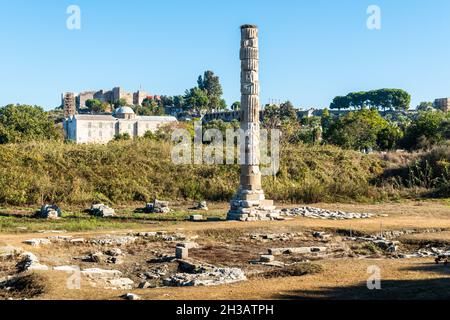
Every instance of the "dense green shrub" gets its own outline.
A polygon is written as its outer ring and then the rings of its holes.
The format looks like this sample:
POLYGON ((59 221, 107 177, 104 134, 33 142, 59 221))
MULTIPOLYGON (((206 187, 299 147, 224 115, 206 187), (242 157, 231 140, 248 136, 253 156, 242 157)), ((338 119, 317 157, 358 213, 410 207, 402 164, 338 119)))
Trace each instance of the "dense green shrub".
POLYGON ((30 141, 37 141, 62 138, 62 130, 58 130, 58 127, 54 125, 54 122, 51 118, 41 107, 26 105, 8 105, 0 108, 0 144, 12 143, 30 141))

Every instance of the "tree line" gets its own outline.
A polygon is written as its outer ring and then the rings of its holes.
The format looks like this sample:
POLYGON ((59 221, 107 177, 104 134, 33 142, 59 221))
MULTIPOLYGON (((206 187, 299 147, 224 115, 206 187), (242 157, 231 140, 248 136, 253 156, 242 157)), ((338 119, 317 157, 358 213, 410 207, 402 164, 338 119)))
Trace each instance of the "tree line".
MULTIPOLYGON (((157 97, 153 96, 146 97, 143 101, 141 105, 129 105, 125 99, 120 99, 111 104, 95 99, 90 99, 86 101, 87 110, 94 113, 110 112, 114 109, 123 106, 130 106, 139 115, 165 115, 165 107, 172 107, 188 114, 199 114, 213 111, 214 110, 222 110, 227 109, 227 102, 222 98, 223 92, 219 77, 215 75, 213 71, 208 70, 198 77, 196 86, 186 90, 183 95, 169 96, 165 95, 157 97)), ((230 107, 235 109, 239 107, 239 102, 236 102, 230 107)))
POLYGON ((350 109, 359 110, 367 108, 381 110, 385 111, 388 110, 403 111, 408 110, 411 102, 411 98, 410 94, 403 90, 399 89, 380 89, 378 90, 355 92, 350 93, 345 96, 338 96, 334 98, 330 106, 330 109, 345 110, 350 109))

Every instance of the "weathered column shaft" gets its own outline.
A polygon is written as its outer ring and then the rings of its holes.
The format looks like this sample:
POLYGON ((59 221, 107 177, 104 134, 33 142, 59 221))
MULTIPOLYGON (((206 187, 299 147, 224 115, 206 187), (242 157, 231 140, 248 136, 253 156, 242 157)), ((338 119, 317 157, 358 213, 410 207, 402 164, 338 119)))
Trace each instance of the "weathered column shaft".
POLYGON ((241 166, 240 185, 237 194, 231 202, 231 207, 227 217, 228 220, 250 221, 261 220, 274 220, 278 215, 271 200, 265 200, 265 197, 261 182, 260 159, 260 109, 259 60, 258 31, 257 26, 245 25, 241 27, 241 47, 240 51, 241 69, 241 121, 240 126, 245 134, 245 141, 241 141, 245 149, 245 161, 241 166))
POLYGON ((260 102, 259 93, 260 89, 259 78, 259 56, 258 31, 256 27, 252 26, 242 26, 241 31, 241 47, 240 51, 241 67, 241 129, 246 133, 245 146, 246 155, 245 162, 241 167, 240 187, 242 195, 241 198, 255 201, 264 199, 261 185, 260 160, 260 102))

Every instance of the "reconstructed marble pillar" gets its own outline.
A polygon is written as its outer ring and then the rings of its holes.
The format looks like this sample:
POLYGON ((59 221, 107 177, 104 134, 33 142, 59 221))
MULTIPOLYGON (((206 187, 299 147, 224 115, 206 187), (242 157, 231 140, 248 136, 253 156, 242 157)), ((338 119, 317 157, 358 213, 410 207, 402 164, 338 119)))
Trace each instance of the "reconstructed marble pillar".
POLYGON ((258 30, 255 26, 245 25, 241 27, 241 47, 240 51, 241 67, 241 129, 246 133, 245 138, 245 163, 241 165, 240 188, 241 200, 246 200, 255 201, 264 200, 264 195, 261 184, 260 159, 260 121, 259 117, 260 113, 260 102, 259 93, 260 89, 259 80, 259 59, 258 30))
POLYGON ((245 147, 245 162, 241 164, 240 185, 237 193, 231 204, 231 209, 228 215, 228 219, 233 220, 247 220, 249 216, 256 219, 258 215, 254 209, 262 209, 268 206, 273 206, 273 202, 265 200, 263 189, 262 191, 260 164, 260 105, 259 62, 258 30, 256 26, 250 25, 243 25, 241 28, 241 47, 240 51, 241 69, 241 121, 240 126, 245 134, 245 141, 241 141, 245 147))

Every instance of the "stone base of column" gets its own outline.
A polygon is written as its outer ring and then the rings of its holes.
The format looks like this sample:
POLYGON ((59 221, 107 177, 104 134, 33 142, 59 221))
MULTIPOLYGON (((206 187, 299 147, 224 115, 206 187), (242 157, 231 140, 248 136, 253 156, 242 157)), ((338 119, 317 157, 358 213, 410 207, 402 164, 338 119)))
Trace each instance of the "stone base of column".
POLYGON ((272 200, 266 200, 263 191, 240 190, 236 196, 231 202, 231 208, 227 216, 227 220, 236 221, 262 221, 285 220, 281 215, 281 211, 276 209, 272 200))

